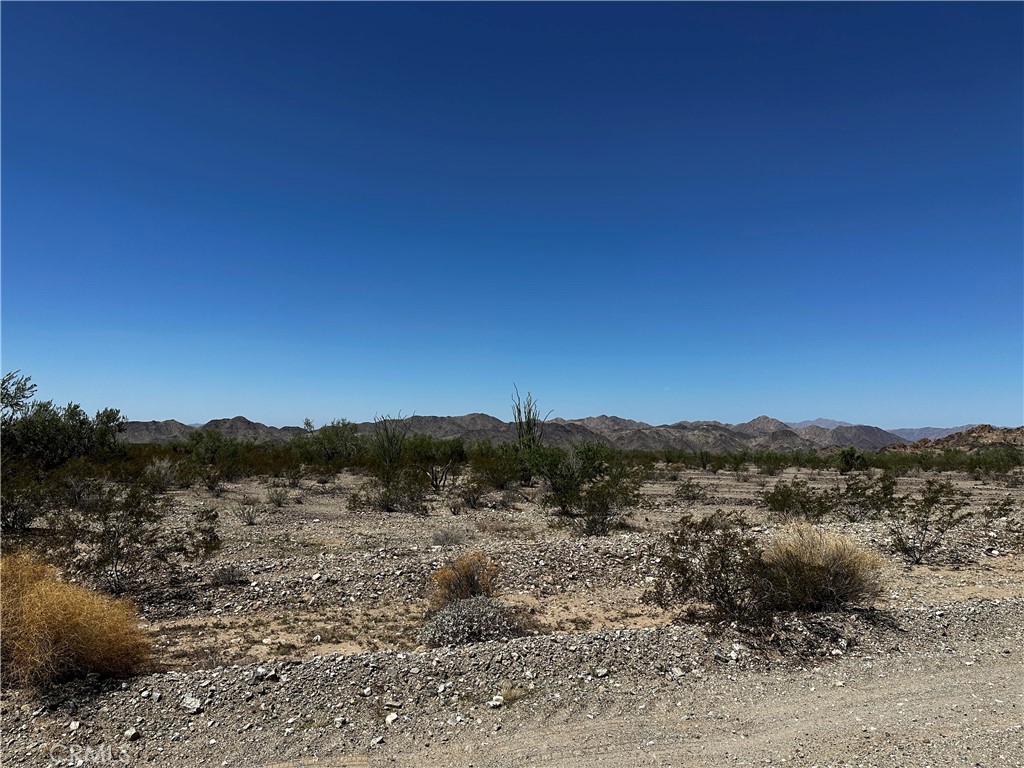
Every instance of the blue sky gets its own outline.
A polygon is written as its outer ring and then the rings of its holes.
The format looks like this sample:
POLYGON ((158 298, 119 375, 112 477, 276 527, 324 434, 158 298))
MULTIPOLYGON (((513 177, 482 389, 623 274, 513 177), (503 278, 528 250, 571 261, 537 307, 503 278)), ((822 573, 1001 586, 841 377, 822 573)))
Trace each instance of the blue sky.
POLYGON ((1024 422, 1024 5, 998 4, 201 4, 3 3, 2 10, 2 363, 31 375, 44 399, 120 408, 130 419, 204 420, 239 415, 277 425, 388 413, 455 414, 482 410, 507 419, 513 382, 565 419, 608 412, 657 423, 701 419, 741 422, 762 413, 791 421, 822 416, 889 427, 1024 422))

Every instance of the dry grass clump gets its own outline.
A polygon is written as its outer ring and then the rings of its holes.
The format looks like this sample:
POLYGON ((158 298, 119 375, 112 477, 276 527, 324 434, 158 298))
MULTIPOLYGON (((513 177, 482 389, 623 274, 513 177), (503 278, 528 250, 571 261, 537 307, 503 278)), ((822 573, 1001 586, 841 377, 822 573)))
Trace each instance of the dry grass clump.
POLYGON ((763 551, 762 564, 768 599, 774 608, 781 610, 819 611, 866 603, 878 597, 883 587, 881 572, 883 562, 880 557, 845 536, 824 532, 809 524, 800 524, 791 527, 763 551))
POLYGON ((2 627, 2 642, 0 646, 3 680, 18 685, 39 686, 91 673, 112 677, 126 677, 141 671, 151 658, 152 640, 139 626, 136 610, 130 602, 111 598, 60 580, 55 569, 27 554, 8 554, 0 558, 0 623, 2 627))
POLYGON ((496 582, 500 569, 482 550, 462 555, 453 562, 437 571, 431 578, 433 589, 430 601, 430 613, 436 612, 442 608, 457 601, 478 597, 492 597, 496 590, 496 582))

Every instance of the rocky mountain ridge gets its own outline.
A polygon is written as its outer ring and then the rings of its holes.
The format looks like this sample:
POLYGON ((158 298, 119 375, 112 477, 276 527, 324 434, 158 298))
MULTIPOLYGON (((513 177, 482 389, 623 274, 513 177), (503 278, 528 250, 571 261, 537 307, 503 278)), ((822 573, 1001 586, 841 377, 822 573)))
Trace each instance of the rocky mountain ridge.
MULTIPOLYGON (((544 442, 563 447, 587 440, 626 449, 657 451, 668 449, 721 452, 748 450, 805 450, 852 446, 862 450, 876 450, 908 442, 900 436, 870 425, 842 425, 831 428, 812 423, 797 428, 765 415, 740 424, 726 424, 715 421, 683 421, 658 426, 614 416, 601 415, 579 419, 550 419, 544 426, 544 442)), ((174 420, 127 423, 121 439, 130 443, 163 443, 185 439, 196 429, 212 429, 235 439, 281 444, 302 433, 302 427, 272 427, 238 416, 230 419, 217 419, 197 427, 174 420)), ((460 437, 467 441, 505 442, 515 440, 515 425, 481 412, 458 416, 410 416, 410 431, 438 438, 460 437)), ((372 430, 372 421, 356 424, 360 434, 372 430)))

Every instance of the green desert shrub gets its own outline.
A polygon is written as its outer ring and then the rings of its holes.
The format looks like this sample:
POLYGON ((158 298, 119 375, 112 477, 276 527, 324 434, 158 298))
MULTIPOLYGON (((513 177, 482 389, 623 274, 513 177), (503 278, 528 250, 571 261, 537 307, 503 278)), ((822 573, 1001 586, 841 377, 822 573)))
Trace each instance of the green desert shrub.
POLYGON ((120 593, 133 587, 160 562, 164 562, 181 545, 167 532, 166 521, 167 505, 141 483, 125 487, 109 482, 95 481, 75 506, 54 509, 48 517, 56 552, 61 556, 67 567, 101 584, 114 593, 120 593))
POLYGON ((864 454, 852 446, 846 446, 839 451, 834 460, 834 465, 841 474, 845 474, 851 471, 862 470, 868 467, 868 461, 864 454))
POLYGON ((408 461, 409 423, 407 419, 382 416, 375 419, 368 444, 367 463, 372 477, 350 496, 350 506, 354 509, 372 509, 384 512, 405 512, 424 514, 428 511, 426 502, 430 487, 428 478, 408 461))
POLYGON ((801 520, 818 520, 833 510, 830 494, 815 492, 806 481, 796 479, 789 482, 780 480, 770 491, 762 492, 761 499, 763 504, 781 521, 801 520))
POLYGON ((605 535, 623 523, 625 518, 639 502, 639 493, 645 474, 644 468, 636 465, 626 456, 610 447, 594 443, 583 443, 566 450, 548 447, 538 449, 536 466, 545 481, 545 493, 541 502, 560 516, 570 519, 584 535, 605 535))
POLYGON ((29 377, 15 371, 4 375, 0 389, 0 430, 3 441, 0 465, 0 524, 5 533, 21 532, 53 507, 61 503, 60 495, 54 496, 55 485, 51 481, 54 473, 76 463, 75 474, 96 474, 87 462, 108 460, 121 454, 124 448, 117 440, 118 433, 123 430, 124 420, 116 409, 103 409, 91 418, 75 403, 60 408, 51 401, 32 401, 36 388, 29 377))
POLYGON ((680 481, 673 493, 673 499, 689 504, 706 503, 710 497, 706 486, 691 478, 687 478, 680 481))
POLYGON ((709 615, 726 620, 752 620, 762 608, 763 586, 761 571, 761 549, 747 522, 738 514, 719 510, 701 519, 685 513, 672 532, 666 536, 659 561, 662 576, 646 596, 647 600, 665 608, 687 606, 691 616, 709 615))
POLYGON ((428 510, 427 501, 430 486, 425 476, 411 467, 403 467, 386 482, 380 478, 371 478, 350 495, 349 501, 350 507, 355 510, 372 510, 389 513, 402 512, 417 514, 426 514, 428 510))
POLYGON ((287 490, 283 488, 268 488, 266 492, 266 501, 268 505, 279 509, 285 506, 289 499, 287 490))
POLYGON ((506 443, 495 446, 487 443, 477 443, 468 450, 471 475, 484 489, 502 491, 520 482, 522 474, 519 454, 512 444, 506 443))
POLYGON ((834 510, 842 517, 851 522, 880 519, 891 514, 905 502, 904 498, 896 494, 897 478, 888 471, 878 477, 866 479, 860 476, 848 476, 845 487, 834 494, 834 510))
POLYGON ((407 459, 409 463, 423 472, 428 479, 431 488, 436 492, 442 492, 454 476, 458 474, 459 468, 467 459, 467 453, 461 438, 443 439, 435 438, 428 435, 417 434, 409 436, 406 445, 407 459))
POLYGON ((290 446, 301 462, 320 467, 327 467, 338 469, 352 463, 361 450, 361 442, 357 433, 356 425, 344 419, 331 421, 317 429, 309 418, 304 421, 304 432, 292 439, 290 446))
POLYGON ((177 473, 173 462, 168 458, 156 458, 151 461, 144 471, 143 480, 144 484, 154 493, 163 493, 169 490, 174 483, 177 473))
POLYGON ((912 565, 936 558, 945 545, 950 532, 971 520, 972 512, 967 508, 971 497, 969 493, 958 488, 951 482, 928 479, 918 498, 904 499, 902 504, 896 509, 890 519, 889 528, 895 550, 912 565))

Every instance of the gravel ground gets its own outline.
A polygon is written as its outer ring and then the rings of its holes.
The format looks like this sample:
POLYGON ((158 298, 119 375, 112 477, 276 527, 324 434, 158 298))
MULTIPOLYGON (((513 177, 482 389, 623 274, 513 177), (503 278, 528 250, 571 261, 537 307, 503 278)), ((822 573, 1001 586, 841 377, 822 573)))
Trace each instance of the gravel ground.
MULTIPOLYGON (((87 680, 41 694, 5 689, 1 710, 3 765, 42 766, 108 764, 263 766, 451 765, 456 766, 697 766, 791 764, 811 766, 1024 766, 1024 557, 1004 544, 998 523, 973 529, 956 540, 943 565, 909 569, 889 559, 889 589, 876 609, 781 620, 765 634, 671 622, 671 616, 638 602, 656 568, 652 547, 680 512, 668 483, 653 484, 633 530, 590 541, 551 526, 534 504, 423 518, 355 515, 330 494, 312 495, 259 527, 226 526, 227 551, 211 568, 231 562, 247 573, 246 583, 219 587, 185 582, 143 602, 142 608, 161 649, 162 670, 123 682, 87 680), (456 553, 481 546, 504 566, 502 600, 533 610, 541 635, 431 651, 419 645, 427 576, 456 553), (456 546, 432 546, 431 533, 455 526, 465 537, 456 546), (348 637, 329 640, 316 633, 345 624, 348 637), (274 653, 283 638, 292 638, 286 653, 274 653)), ((714 477, 717 495, 756 516, 756 485, 714 477)), ((834 526, 882 550, 885 531, 873 524, 834 526)), ((225 503, 181 493, 179 504, 225 503)), ((978 498, 997 497, 1004 489, 982 487, 978 498)), ((761 514, 764 536, 775 529, 761 514)))

